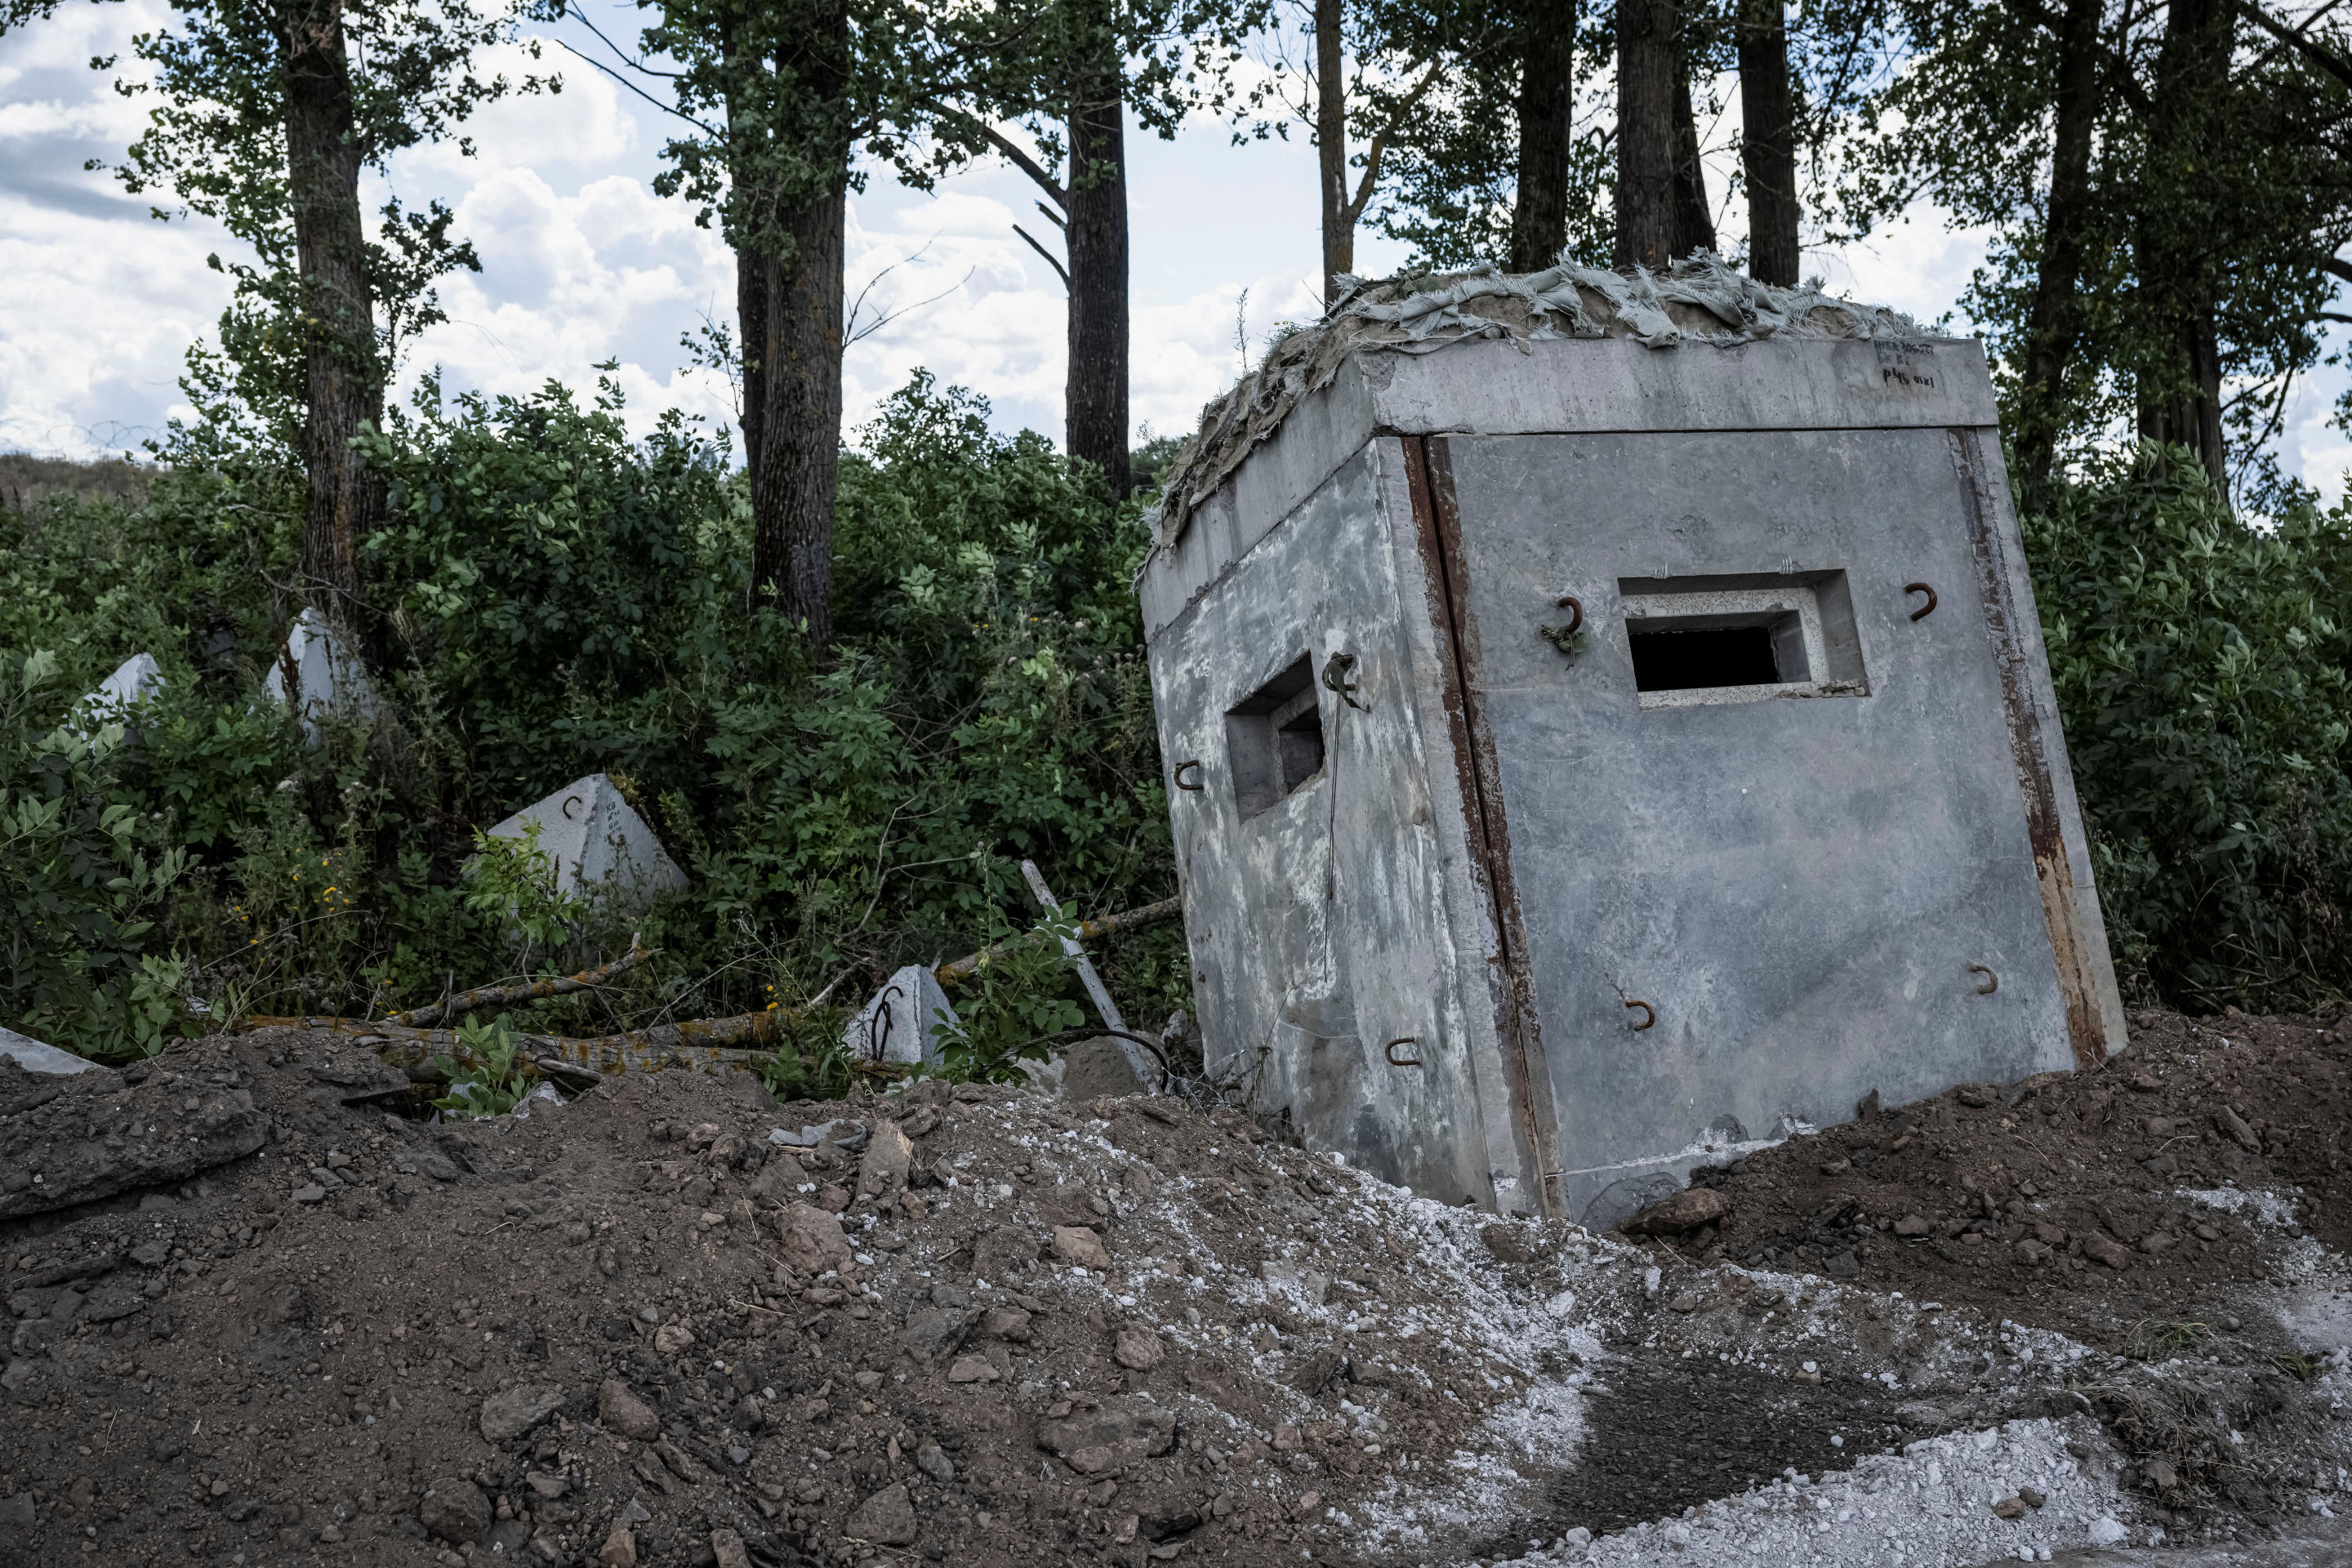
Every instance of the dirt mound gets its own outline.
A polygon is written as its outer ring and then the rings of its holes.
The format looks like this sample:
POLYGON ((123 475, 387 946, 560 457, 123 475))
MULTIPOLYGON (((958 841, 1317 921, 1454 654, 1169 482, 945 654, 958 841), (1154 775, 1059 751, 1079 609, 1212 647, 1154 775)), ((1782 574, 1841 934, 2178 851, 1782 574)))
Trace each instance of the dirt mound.
POLYGON ((2016 1084, 1964 1086, 1930 1101, 1887 1111, 1865 1101, 1853 1122, 1760 1152, 1694 1179, 1730 1198, 1728 1216, 1672 1244, 1682 1255, 1825 1275, 1911 1296, 1973 1305, 2110 1349, 2145 1349, 2148 1335, 2239 1324, 2249 1288, 2279 1273, 2263 1235, 2294 1238, 2309 1232, 2335 1250, 2352 1241, 2352 1180, 2343 1145, 2352 1128, 2352 1097, 2344 1092, 2352 1037, 2321 1019, 2138 1016, 2131 1049, 2092 1073, 2045 1075, 2016 1084))
POLYGON ((2147 1053, 2085 1079, 1870 1117, 1717 1175, 1733 1205, 1712 1237, 1633 1243, 1439 1206, 1272 1138, 1242 1114, 1139 1097, 1070 1104, 1026 1091, 924 1085, 893 1099, 779 1105, 750 1078, 638 1073, 486 1123, 423 1123, 414 1089, 346 1037, 281 1030, 189 1043, 121 1074, 0 1080, 1 1200, 0 1261, 14 1323, 0 1388, 0 1562, 846 1565, 884 1560, 995 1564, 1747 1561, 1753 1553, 1940 1563, 2252 1527, 2335 1494, 2352 1360, 2320 1346, 2306 1309, 2352 1283, 2320 1240, 2258 1221, 2294 1197, 2252 1184, 2280 1170, 2323 1169, 2332 1043, 2315 1052, 2282 1021, 2284 1053, 2161 1023, 2147 1053), (2133 1292, 2241 1289, 2244 1333, 2121 1345, 2133 1292), (2127 1215, 2178 1202, 2160 1177, 2241 1194, 2210 1238, 2147 1247, 2127 1215), (2220 1092, 2257 1143, 2172 1142, 2173 1173, 2146 1171, 2146 1123, 2220 1092), (1922 1238, 1803 1217, 1884 1185, 1932 1225, 1922 1238), (2011 1190, 2070 1233, 2037 1265, 2007 1230, 2011 1190), (1974 1243, 1945 1232, 1962 1194, 1995 1199, 1974 1243), (2091 1217, 2132 1255, 2119 1275, 2091 1253, 2091 1217), (2021 1149, 2051 1155, 2024 1193, 2021 1149), (1756 1258, 1706 1265, 1675 1249, 1756 1258))

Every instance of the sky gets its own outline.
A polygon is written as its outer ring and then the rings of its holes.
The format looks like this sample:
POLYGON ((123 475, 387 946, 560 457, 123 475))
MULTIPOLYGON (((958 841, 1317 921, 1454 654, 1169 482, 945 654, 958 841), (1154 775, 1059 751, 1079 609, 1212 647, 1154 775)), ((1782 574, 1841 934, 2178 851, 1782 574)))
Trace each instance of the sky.
MULTIPOLYGON (((672 405, 720 426, 733 423, 731 390, 680 344, 706 323, 732 324, 730 254, 686 204, 654 194, 668 121, 663 111, 552 45, 560 37, 598 53, 588 32, 572 21, 541 31, 549 46, 537 66, 512 49, 511 74, 557 67, 564 89, 492 104, 468 125, 476 156, 444 143, 400 154, 390 184, 410 206, 446 200, 484 265, 442 286, 448 321, 424 333, 403 362, 401 391, 437 368, 445 389, 525 395, 551 380, 587 386, 609 359, 638 428, 672 405)), ((142 129, 148 105, 89 68, 93 56, 123 55, 133 33, 169 25, 163 0, 72 5, 0 44, 0 449, 86 458, 131 449, 189 410, 177 384, 189 345, 212 334, 230 286, 206 257, 236 258, 236 245, 205 219, 158 221, 109 174, 84 164, 116 160, 142 129)), ((1314 153, 1302 139, 1235 147, 1223 125, 1194 121, 1168 142, 1130 127, 1131 408, 1138 433, 1181 433, 1243 368, 1236 317, 1253 356, 1280 323, 1314 316, 1319 265, 1314 153)), ((1059 278, 1013 230, 1046 234, 1026 177, 996 162, 917 193, 877 170, 850 205, 848 292, 867 291, 862 320, 905 309, 845 355, 845 395, 852 430, 919 367, 991 399, 996 426, 1060 435, 1065 307, 1059 278)), ((1954 310, 1984 243, 1924 206, 1866 242, 1803 258, 1833 292, 1895 307, 1928 321, 1954 310)), ((2344 378, 2335 374, 2300 390, 2280 450, 2284 467, 2339 499, 2352 447, 2327 421, 2344 378)), ((628 40, 640 24, 635 7, 589 0, 588 12, 610 37, 628 40)), ((1369 233, 1359 238, 1359 268, 1379 273, 1404 261, 1405 248, 1369 233)))

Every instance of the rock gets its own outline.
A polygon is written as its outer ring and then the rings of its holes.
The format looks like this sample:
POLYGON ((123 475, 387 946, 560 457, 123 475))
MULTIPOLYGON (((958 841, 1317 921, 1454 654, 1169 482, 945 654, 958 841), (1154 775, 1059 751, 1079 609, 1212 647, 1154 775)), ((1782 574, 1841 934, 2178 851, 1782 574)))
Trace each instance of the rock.
MULTIPOLYGON (((0 1121, 0 1220, 92 1202, 135 1188, 174 1184, 258 1150, 264 1140, 268 1121, 244 1088, 193 1082, 177 1073, 158 1071, 133 1087, 110 1071, 94 1071, 53 1079, 62 1091, 0 1121), (139 1131, 103 1141, 87 1134, 100 1115, 139 1131)), ((24 1079, 11 1065, 6 1071, 12 1079, 24 1079)))
POLYGON ((294 1188, 291 1196, 297 1204, 314 1205, 324 1201, 327 1195, 326 1188, 315 1184, 308 1184, 294 1188))
POLYGON ((1831 1279, 1848 1279, 1857 1278, 1861 1272, 1861 1263, 1857 1251, 1847 1249, 1830 1258, 1822 1266, 1822 1273, 1831 1279))
POLYGON ((2130 1257, 2128 1249, 2120 1243, 2102 1232, 2094 1231, 2083 1239, 2083 1254, 2111 1268, 2121 1270, 2129 1267, 2130 1257))
POLYGON ((419 1504, 418 1521, 432 1536, 459 1546, 478 1542, 488 1532, 493 1521, 491 1505, 469 1478, 448 1477, 433 1483, 419 1504))
POLYGON ((602 1568, 635 1568, 638 1559, 633 1532, 626 1520, 616 1519, 604 1543, 596 1552, 594 1560, 602 1568))
POLYGON ((1991 1504, 1991 1510, 1996 1517, 2009 1521, 2019 1519, 2027 1511, 2027 1506, 2021 1497, 2013 1495, 1991 1504))
POLYGON ((1341 1368, 1344 1359, 1338 1350, 1327 1348, 1309 1357, 1288 1381, 1291 1387, 1310 1398, 1318 1394, 1327 1387, 1341 1368))
POLYGON ((991 1309, 985 1313, 981 1325, 982 1332, 991 1338, 1019 1343, 1027 1342, 1032 1335, 1032 1314, 1017 1308, 998 1307, 991 1309))
POLYGON ((1089 1269, 1107 1272, 1110 1267, 1110 1261, 1099 1237, 1089 1228, 1072 1226, 1057 1226, 1053 1228, 1051 1247, 1055 1257, 1066 1263, 1089 1269))
POLYGON ((2043 1507, 2047 1501, 2047 1495, 2031 1487, 2020 1487, 2018 1496, 2031 1508, 2038 1510, 2043 1507))
POLYGON ((2092 1520, 2087 1527, 2087 1539, 2092 1546, 2102 1547, 2116 1545, 2125 1541, 2127 1532, 2125 1527, 2111 1516, 2102 1515, 2092 1520))
POLYGON ((539 1498, 552 1500, 567 1496, 570 1487, 569 1478, 563 1473, 545 1470, 533 1470, 525 1475, 525 1482, 532 1493, 539 1498))
POLYGON ((912 1163, 913 1150, 911 1142, 897 1122, 884 1121, 876 1124, 861 1160, 858 1182, 858 1191, 869 1197, 881 1197, 904 1188, 912 1163))
POLYGON ((1120 1365, 1135 1371, 1148 1372, 1159 1365, 1164 1357, 1164 1350, 1159 1335, 1149 1329, 1130 1327, 1120 1330, 1116 1339, 1112 1358, 1120 1365))
POLYGON ((828 1270, 843 1270, 854 1267, 853 1252, 835 1215, 803 1202, 795 1202, 773 1217, 782 1260, 790 1268, 808 1276, 821 1275, 828 1270))
POLYGON ((649 1442, 660 1435, 661 1427, 657 1415, 618 1379, 606 1379, 599 1389, 598 1417, 600 1425, 633 1440, 649 1442))
POLYGON ((751 1568, 751 1563, 741 1536, 735 1530, 722 1528, 712 1532, 709 1538, 709 1544, 717 1568, 751 1568))
POLYGON ((1905 1215, 1895 1222, 1893 1231, 1897 1237, 1915 1237, 1927 1235, 1932 1227, 1927 1219, 1916 1214, 1905 1215))
POLYGON ((1622 1223, 1622 1229, 1634 1235, 1679 1235, 1721 1220, 1730 1213, 1731 1205, 1728 1196, 1717 1188, 1690 1188, 1642 1209, 1622 1223))
POLYGON ((2249 1152, 2259 1154, 2261 1151, 2260 1141, 2251 1127, 2233 1108, 2224 1105, 2216 1110, 2214 1120, 2220 1129, 2249 1152))
POLYGON ((672 1474, 690 1485, 698 1485, 708 1479, 708 1474, 701 1465, 667 1437, 660 1437, 648 1446, 672 1474))
POLYGON ((950 1483, 955 1479, 956 1470, 952 1461, 940 1446, 935 1443, 927 1443, 916 1451, 914 1458, 918 1468, 934 1480, 943 1485, 950 1483))
POLYGON ((697 1342, 691 1330, 683 1321, 674 1321, 661 1326, 655 1334, 655 1347, 659 1353, 667 1356, 677 1356, 692 1348, 697 1342))
POLYGON ((1094 1411, 1081 1411, 1039 1423, 1036 1440, 1040 1448, 1077 1463, 1071 1457, 1086 1452, 1094 1462, 1081 1473, 1092 1473, 1135 1465, 1167 1453, 1176 1442, 1178 1422, 1175 1411, 1135 1394, 1104 1398, 1094 1411))
POLYGON ((499 1446, 525 1433, 559 1409, 564 1400, 562 1389, 544 1385, 521 1385, 489 1395, 483 1403, 479 1414, 479 1427, 485 1441, 499 1446))
POLYGON ((1522 1227, 1503 1224, 1484 1226, 1479 1236, 1490 1254, 1502 1263, 1523 1264, 1533 1261, 1536 1254, 1532 1238, 1522 1227))
POLYGON ((31 1529, 37 1523, 33 1495, 29 1490, 0 1498, 0 1529, 31 1529))
POLYGON ((2050 1256, 2050 1249, 2038 1240, 2028 1239, 2018 1242, 2014 1252, 2020 1261, 2029 1266, 2038 1266, 2050 1256))
POLYGON ((1903 1426, 1923 1430, 1935 1430, 1945 1423, 1945 1413, 1940 1405, 1927 1400, 1913 1400, 1897 1405, 1895 1414, 1903 1426))
POLYGON ((919 1531, 908 1489, 903 1483, 895 1483, 866 1498, 852 1511, 843 1531, 845 1538, 872 1544, 903 1546, 914 1542, 919 1531))
POLYGON ((1330 1275, 1293 1264, 1267 1261, 1259 1265, 1260 1279, 1266 1283, 1283 1286, 1294 1291, 1310 1304, 1319 1306, 1325 1304, 1332 1280, 1330 1275))
POLYGON ((1972 1108, 1982 1109, 1993 1104, 1994 1095, 1993 1090, 1986 1085, 1963 1085, 1956 1091, 1956 1097, 1960 1104, 1972 1108))
POLYGON ((1057 1053, 1064 1066, 1059 1097, 1067 1101, 1085 1102, 1102 1097, 1122 1098, 1152 1092, 1160 1080, 1155 1070, 1149 1084, 1138 1077, 1136 1067, 1129 1058, 1128 1050, 1141 1050, 1113 1037, 1105 1036, 1074 1042, 1057 1053))
POLYGON ((973 1268, 977 1278, 1003 1282, 1026 1270, 1039 1257, 1039 1246, 1034 1237, 1017 1225, 1006 1225, 982 1234, 973 1242, 973 1268))
POLYGON ((966 1309, 933 1308, 918 1311, 910 1317, 900 1341, 909 1354, 926 1363, 954 1352, 965 1339, 973 1314, 966 1309))
POLYGON ((1702 1298, 1696 1293, 1685 1292, 1675 1297, 1666 1303, 1668 1310, 1683 1314, 1696 1313, 1704 1304, 1702 1298))
POLYGON ((958 1359, 950 1369, 948 1378, 950 1383, 959 1384, 982 1383, 997 1381, 1001 1375, 991 1363, 980 1356, 964 1356, 958 1359))

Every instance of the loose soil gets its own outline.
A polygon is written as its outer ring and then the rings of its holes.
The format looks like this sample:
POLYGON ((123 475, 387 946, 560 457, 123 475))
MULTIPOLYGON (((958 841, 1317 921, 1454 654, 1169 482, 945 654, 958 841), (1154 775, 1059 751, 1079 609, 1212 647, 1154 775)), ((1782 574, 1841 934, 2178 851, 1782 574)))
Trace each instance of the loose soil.
POLYGON ((892 1099, 780 1105, 747 1076, 637 1075, 486 1123, 425 1123, 420 1096, 348 1038, 282 1029, 183 1044, 132 1070, 44 1080, 0 1072, 0 1275, 14 1323, 0 1386, 0 1562, 697 1565, 1302 1563, 1710 1561, 1769 1539, 1789 1561, 1861 1562, 1906 1530, 1909 1562, 1970 1564, 2035 1546, 2265 1531, 2338 1486, 2352 1360, 2297 1335, 2284 1297, 2352 1284, 2336 1255, 2342 1053, 2328 1021, 2152 1018, 2108 1069, 1882 1110, 1705 1175, 1733 1205, 1715 1231, 1643 1243, 1441 1207, 1273 1138, 1240 1112, 1139 1098, 1058 1102, 1031 1091, 928 1085, 892 1099), (2004 1476, 2033 1474, 2044 1501, 2029 1516, 1987 1511, 2004 1476), (1875 1512, 1935 1479, 1935 1507, 1875 1512))
POLYGON ((2344 1148, 2352 1126, 2352 1035, 2329 1018, 2230 1016, 2200 1020, 2151 1012, 2136 1016, 2131 1048, 2094 1071, 1959 1088, 1927 1102, 1885 1111, 1865 1102, 1853 1122, 1788 1142, 1695 1178, 1732 1199, 1722 1225, 1671 1245, 1680 1255, 1828 1275, 1915 1298, 1969 1304, 2110 1350, 2147 1349, 2149 1336, 2249 1319, 2247 1289, 2276 1274, 2252 1216, 2264 1211, 2244 1194, 2267 1190, 2296 1200, 2283 1231, 2290 1239, 2308 1232, 2336 1252, 2352 1246, 2352 1176, 2344 1148))

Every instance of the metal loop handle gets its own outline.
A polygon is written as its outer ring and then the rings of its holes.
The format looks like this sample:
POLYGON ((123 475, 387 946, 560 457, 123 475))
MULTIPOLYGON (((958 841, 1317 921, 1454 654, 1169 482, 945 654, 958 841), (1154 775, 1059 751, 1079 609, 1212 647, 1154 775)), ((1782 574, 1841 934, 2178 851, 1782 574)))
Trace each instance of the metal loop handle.
POLYGON ((1398 1046, 1417 1044, 1417 1037, 1404 1037, 1389 1041, 1384 1048, 1384 1053, 1391 1065, 1401 1067, 1419 1067, 1423 1065, 1422 1059, 1417 1054, 1409 1058, 1401 1058, 1396 1054, 1398 1046))
POLYGON ((583 803, 583 797, 576 795, 566 796, 560 809, 565 820, 573 820, 572 806, 583 803))
POLYGON ((1580 598, 1571 595, 1560 596, 1556 602, 1557 607, 1571 611, 1570 622, 1559 631, 1564 637, 1575 635, 1581 627, 1584 617, 1584 609, 1580 598))
POLYGON ((1334 651, 1327 659, 1321 677, 1324 686, 1339 696, 1349 707, 1365 710, 1365 705, 1358 701, 1355 694, 1361 689, 1350 677, 1357 661, 1355 655, 1334 651))
POLYGON ((1904 591, 1906 595, 1915 593, 1927 595, 1927 602, 1924 606, 1911 613, 1908 619, 1916 623, 1934 612, 1937 606, 1938 599, 1935 590, 1924 582, 1914 582, 1905 585, 1904 591))
POLYGON ((1640 1009, 1643 1015, 1643 1020, 1632 1026, 1634 1031, 1639 1032, 1654 1026, 1656 1020, 1655 1009, 1648 1002, 1636 999, 1626 999, 1622 1005, 1628 1009, 1640 1009))
POLYGON ((1971 963, 1968 966, 1970 973, 1982 975, 1984 981, 1975 986, 1977 994, 1988 995, 1996 993, 1999 987, 1998 974, 1990 968, 1980 963, 1971 963))
POLYGON ((1187 769, 1198 771, 1202 768, 1202 762, 1196 759, 1179 763, 1171 772, 1175 785, 1180 791, 1199 792, 1204 789, 1204 784, 1198 782, 1188 784, 1184 782, 1183 776, 1187 769))

